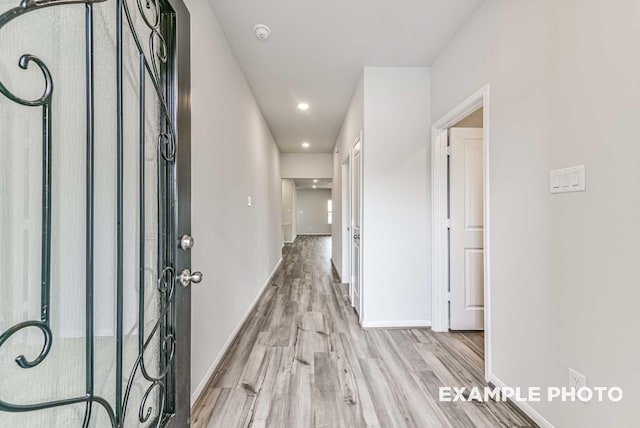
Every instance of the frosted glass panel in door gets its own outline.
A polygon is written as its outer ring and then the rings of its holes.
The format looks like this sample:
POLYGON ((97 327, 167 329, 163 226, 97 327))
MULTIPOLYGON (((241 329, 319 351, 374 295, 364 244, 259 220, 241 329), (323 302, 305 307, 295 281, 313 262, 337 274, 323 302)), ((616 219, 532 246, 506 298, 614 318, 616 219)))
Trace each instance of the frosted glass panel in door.
MULTIPOLYGON (((26 53, 37 56, 49 69, 54 85, 54 95, 51 99, 51 177, 50 270, 45 279, 42 275, 43 253, 43 159, 46 155, 43 145, 43 107, 22 106, 0 93, 0 333, 27 320, 40 320, 45 311, 53 334, 51 349, 41 363, 32 368, 20 368, 15 359, 23 354, 26 362, 34 362, 43 350, 44 333, 36 327, 20 329, 0 346, 0 400, 16 404, 29 404, 80 396, 85 393, 85 204, 86 106, 85 99, 84 6, 45 9, 15 20, 0 29, 0 82, 14 95, 28 101, 38 100, 45 92, 45 78, 35 62, 30 62, 26 71, 19 67, 20 57, 26 53), (50 282, 50 303, 45 309, 41 305, 41 285, 44 280, 50 282)), ((79 404, 56 409, 35 412, 27 418, 19 414, 0 412, 0 427, 81 426, 85 405, 79 404)), ((18 5, 14 1, 1 0, 0 13, 18 5)))
MULTIPOLYGON (((2 14, 17 6, 17 1, 0 0, 0 165, 0 427, 104 427, 119 425, 130 427, 155 426, 165 410, 164 399, 167 394, 166 369, 175 339, 162 320, 172 296, 174 270, 158 268, 163 261, 159 232, 163 207, 160 174, 162 167, 159 145, 168 146, 166 111, 151 76, 149 30, 135 1, 128 10, 132 27, 137 30, 145 54, 142 58, 127 20, 123 27, 122 93, 122 252, 118 258, 117 231, 118 194, 116 1, 93 4, 93 116, 93 146, 89 144, 86 34, 87 7, 83 4, 50 7, 24 14, 2 26, 2 14), (118 317, 122 319, 122 377, 118 377, 118 317), (122 278, 121 306, 117 304, 117 283, 122 278), (28 406, 35 411, 15 412, 17 406, 28 406), (95 399, 89 407, 85 399, 90 390, 95 399), (87 171, 90 166, 94 172, 92 185, 87 171), (89 147, 93 147, 93 162, 89 162, 89 147), (92 213, 93 228, 89 228, 88 213, 92 213), (87 246, 92 232, 94 245, 87 246), (65 405, 54 406, 59 399, 65 405)), ((163 62, 155 58, 159 76, 163 62)), ((155 35, 156 48, 163 45, 155 35)))

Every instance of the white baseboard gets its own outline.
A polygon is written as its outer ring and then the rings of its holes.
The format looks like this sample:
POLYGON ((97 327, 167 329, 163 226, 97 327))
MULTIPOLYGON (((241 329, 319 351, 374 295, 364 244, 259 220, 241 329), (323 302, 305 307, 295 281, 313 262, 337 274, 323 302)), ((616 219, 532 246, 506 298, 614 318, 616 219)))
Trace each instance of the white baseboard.
POLYGON ((340 280, 340 283, 342 283, 342 280, 341 275, 333 259, 334 258, 330 258, 331 262, 333 268, 337 275, 339 280, 340 280))
MULTIPOLYGON (((554 428, 554 426, 539 413, 527 402, 510 400, 511 403, 517 407, 537 424, 542 428, 554 428)), ((494 374, 489 375, 489 380, 494 386, 503 388, 507 386, 505 383, 495 376, 494 374)))
POLYGON ((247 311, 236 326, 231 334, 228 338, 223 347, 210 366, 202 380, 194 391, 191 397, 191 405, 192 407, 202 393, 221 362, 223 358, 235 339, 240 330, 253 311, 256 305, 267 287, 282 264, 283 258, 281 257, 280 259, 253 301, 250 305, 247 311))
POLYGON ((362 322, 362 328, 416 328, 431 327, 431 320, 412 320, 410 321, 382 321, 362 322))
POLYGON ((283 241, 283 244, 291 244, 295 241, 283 241))

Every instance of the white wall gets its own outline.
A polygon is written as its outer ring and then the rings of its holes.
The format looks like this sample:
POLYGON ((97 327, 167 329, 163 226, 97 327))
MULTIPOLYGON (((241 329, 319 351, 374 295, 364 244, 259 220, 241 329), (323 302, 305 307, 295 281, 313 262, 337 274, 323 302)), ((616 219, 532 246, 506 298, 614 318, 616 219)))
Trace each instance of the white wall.
POLYGON ((431 276, 430 261, 430 193, 429 189, 430 129, 430 72, 428 68, 410 67, 387 68, 381 67, 366 67, 364 71, 363 214, 362 227, 363 269, 362 273, 364 304, 362 325, 424 325, 430 322, 431 312, 430 285, 431 276))
POLYGON ((192 267, 205 273, 203 283, 193 287, 192 326, 192 391, 203 385, 237 326, 256 298, 281 256, 281 183, 279 165, 279 152, 248 85, 229 47, 208 1, 204 0, 186 0, 191 14, 192 88, 192 230, 196 243, 193 253, 192 267), (247 196, 252 196, 252 207, 247 206, 247 196))
POLYGON ((493 374, 510 386, 567 386, 569 366, 584 373, 590 386, 622 386, 626 395, 621 403, 531 403, 532 407, 556 427, 637 427, 640 377, 640 320, 637 266, 640 243, 640 149, 637 126, 640 109, 640 57, 637 52, 640 35, 640 4, 635 0, 550 0, 528 1, 486 0, 433 65, 433 120, 437 119, 486 83, 491 83, 490 131, 491 289, 493 374), (586 164, 588 190, 583 193, 549 195, 549 169, 586 164))
POLYGON ((344 277, 345 267, 342 262, 342 242, 343 238, 342 233, 342 180, 348 181, 349 177, 342 177, 342 165, 348 157, 354 143, 360 134, 364 129, 364 90, 363 79, 362 75, 357 85, 338 137, 333 157, 333 184, 332 189, 333 211, 332 234, 332 259, 336 268, 341 274, 343 283, 349 282, 349 278, 344 277))
POLYGON ((296 228, 295 190, 295 183, 293 179, 282 179, 282 216, 283 242, 289 243, 294 241, 297 235, 296 228))
POLYGON ((301 189, 296 189, 296 203, 297 233, 301 235, 308 234, 331 234, 331 226, 327 222, 328 218, 327 201, 331 199, 331 189, 301 189))
POLYGON ((430 203, 428 162, 430 158, 430 76, 428 68, 412 67, 365 67, 362 78, 356 89, 336 145, 338 152, 334 154, 334 176, 333 191, 334 213, 332 258, 339 272, 344 272, 342 260, 342 208, 341 204, 342 182, 342 166, 359 134, 363 129, 363 213, 362 230, 363 286, 364 310, 362 316, 363 326, 402 326, 431 324, 430 274, 430 203))
POLYGON ((332 166, 333 159, 331 153, 281 153, 281 174, 282 178, 311 179, 318 178, 332 178, 333 171, 332 166))

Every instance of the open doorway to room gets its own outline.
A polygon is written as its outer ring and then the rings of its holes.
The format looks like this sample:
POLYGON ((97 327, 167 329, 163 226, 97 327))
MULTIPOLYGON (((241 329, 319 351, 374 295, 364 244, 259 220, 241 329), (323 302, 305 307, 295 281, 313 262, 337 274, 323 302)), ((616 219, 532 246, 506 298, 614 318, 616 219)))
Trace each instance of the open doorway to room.
POLYGON ((453 330, 484 331, 484 256, 483 233, 484 228, 483 211, 483 123, 482 119, 483 109, 481 108, 448 129, 448 168, 449 254, 449 328, 453 330))
POLYGON ((299 235, 331 235, 331 227, 333 220, 333 203, 331 194, 332 184, 332 179, 282 179, 282 236, 283 244, 292 244, 299 235))
POLYGON ((488 104, 489 88, 485 87, 433 125, 432 172, 433 212, 433 331, 460 331, 483 355, 485 362, 485 378, 490 378, 490 337, 488 215, 489 211, 488 200, 488 104))
POLYGON ((362 226, 362 132, 354 144, 351 152, 350 177, 350 188, 349 192, 350 200, 350 225, 351 229, 350 233, 351 279, 350 285, 352 305, 356 311, 361 322, 362 319, 362 248, 361 244, 362 226))
POLYGON ((296 204, 295 208, 297 231, 297 235, 331 235, 331 228, 333 217, 333 206, 331 193, 332 183, 332 179, 295 179, 295 198, 296 204))
POLYGON ((347 284, 348 288, 348 293, 350 301, 353 306, 353 282, 351 279, 351 198, 350 171, 350 156, 347 156, 342 165, 341 177, 342 177, 341 183, 342 187, 341 196, 342 217, 341 221, 342 253, 342 270, 341 274, 342 282, 347 284))
POLYGON ((348 286, 348 298, 360 320, 362 312, 362 259, 361 255, 362 211, 362 131, 354 141, 341 165, 341 242, 342 282, 348 286))

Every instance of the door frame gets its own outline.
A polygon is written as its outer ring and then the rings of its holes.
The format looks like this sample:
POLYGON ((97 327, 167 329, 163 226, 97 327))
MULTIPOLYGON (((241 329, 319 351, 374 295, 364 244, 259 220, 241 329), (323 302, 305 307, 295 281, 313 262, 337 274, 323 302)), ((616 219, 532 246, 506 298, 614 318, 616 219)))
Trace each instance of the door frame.
POLYGON ((438 332, 445 332, 449 330, 449 305, 448 298, 449 272, 448 211, 448 182, 447 135, 448 129, 478 109, 483 107, 483 169, 484 183, 483 196, 484 228, 483 236, 484 240, 484 321, 485 379, 489 380, 491 376, 491 291, 490 258, 491 249, 490 238, 490 141, 490 84, 486 85, 455 107, 432 125, 431 183, 432 197, 432 330, 438 332))
POLYGON ((351 277, 351 250, 350 239, 351 217, 351 186, 350 182, 351 174, 350 168, 351 158, 351 153, 349 152, 341 165, 341 205, 342 203, 341 213, 342 261, 341 279, 349 285, 349 299, 353 307, 353 291, 351 277))
MULTIPOLYGON (((175 161, 175 221, 174 228, 176 236, 191 235, 191 88, 190 13, 183 0, 167 0, 175 14, 175 34, 172 64, 174 68, 174 77, 172 85, 177 139, 175 161)), ((191 287, 184 287, 176 283, 175 308, 180 309, 174 315, 176 341, 174 366, 176 383, 174 391, 175 395, 175 413, 165 426, 169 428, 180 428, 189 426, 191 409, 191 287)), ((178 273, 186 268, 191 269, 191 252, 177 249, 175 255, 175 268, 178 273)))
POLYGON ((349 194, 350 198, 349 211, 349 224, 351 229, 348 236, 350 260, 350 278, 353 290, 353 279, 351 275, 353 274, 353 226, 352 222, 353 218, 353 186, 354 168, 353 164, 355 159, 354 154, 355 148, 359 145, 360 166, 359 173, 359 182, 360 186, 359 193, 359 225, 360 229, 359 246, 360 251, 358 263, 359 281, 359 301, 355 302, 352 296, 352 305, 355 309, 357 304, 357 312, 360 324, 362 325, 363 314, 362 313, 364 296, 363 287, 363 243, 362 234, 363 226, 362 222, 363 216, 363 168, 364 164, 363 159, 363 132, 361 131, 349 149, 350 166, 349 183, 349 194))

